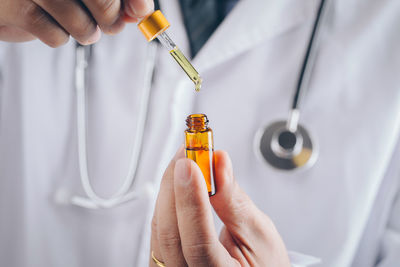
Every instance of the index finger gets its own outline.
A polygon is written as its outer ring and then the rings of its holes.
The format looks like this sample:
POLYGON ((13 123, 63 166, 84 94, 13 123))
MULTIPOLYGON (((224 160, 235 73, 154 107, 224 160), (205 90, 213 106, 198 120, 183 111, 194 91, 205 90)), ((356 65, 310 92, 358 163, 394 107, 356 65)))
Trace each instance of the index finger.
POLYGON ((119 32, 124 26, 123 16, 121 16, 121 0, 82 0, 82 1, 89 11, 100 27, 105 33, 109 33, 113 34, 119 32))

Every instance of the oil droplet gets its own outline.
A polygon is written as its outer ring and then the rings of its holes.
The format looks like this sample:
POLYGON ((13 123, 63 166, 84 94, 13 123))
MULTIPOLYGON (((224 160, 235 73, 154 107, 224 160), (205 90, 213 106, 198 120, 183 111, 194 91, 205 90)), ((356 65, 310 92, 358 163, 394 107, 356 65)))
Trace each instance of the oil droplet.
POLYGON ((174 47, 174 49, 170 51, 170 53, 176 61, 178 63, 195 85, 195 90, 199 92, 201 88, 202 80, 199 74, 196 70, 187 59, 179 49, 178 47, 174 47))
POLYGON ((195 91, 198 92, 200 91, 202 84, 202 80, 200 76, 199 76, 195 83, 195 91))

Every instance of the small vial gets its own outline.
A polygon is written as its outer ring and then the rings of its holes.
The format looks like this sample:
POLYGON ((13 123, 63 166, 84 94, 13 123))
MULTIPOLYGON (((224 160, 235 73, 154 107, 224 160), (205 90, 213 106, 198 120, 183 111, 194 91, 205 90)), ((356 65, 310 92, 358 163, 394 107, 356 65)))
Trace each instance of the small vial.
POLYGON ((202 80, 199 74, 196 70, 168 35, 166 32, 166 30, 170 25, 160 10, 157 10, 151 14, 138 23, 138 27, 149 42, 156 38, 157 38, 164 47, 168 50, 171 55, 181 67, 192 81, 195 85, 195 90, 198 91, 201 89, 202 80))
POLYGON ((212 131, 208 126, 208 117, 204 114, 193 114, 188 116, 186 120, 186 124, 188 128, 185 131, 185 147, 186 157, 196 162, 200 168, 202 172, 205 179, 209 195, 210 196, 214 195, 216 192, 214 177, 215 177, 214 170, 213 142, 213 135, 212 131))

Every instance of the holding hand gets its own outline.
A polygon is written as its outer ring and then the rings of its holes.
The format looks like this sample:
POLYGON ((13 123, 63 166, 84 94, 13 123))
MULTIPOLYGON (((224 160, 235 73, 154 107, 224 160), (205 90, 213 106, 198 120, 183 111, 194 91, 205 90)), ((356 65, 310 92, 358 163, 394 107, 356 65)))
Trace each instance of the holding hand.
MULTIPOLYGON (((244 193, 233 178, 231 162, 227 153, 219 151, 215 152, 215 175, 217 194, 209 198, 202 173, 196 163, 184 157, 183 149, 180 149, 165 171, 161 184, 152 223, 151 249, 155 258, 167 266, 259 266, 289 267, 290 264, 285 246, 271 220, 255 206, 248 196, 244 193), (225 226, 218 237, 214 225, 210 202, 225 226)), ((150 259, 150 267, 157 267, 155 260, 150 259)))
POLYGON ((99 40, 102 31, 109 34, 116 34, 122 30, 126 22, 136 22, 154 9, 154 4, 153 0, 128 0, 124 1, 120 0, 0 0, 0 40, 14 42, 19 42, 32 40, 37 38, 52 47, 57 47, 67 42, 70 35, 82 44, 90 44, 99 40))

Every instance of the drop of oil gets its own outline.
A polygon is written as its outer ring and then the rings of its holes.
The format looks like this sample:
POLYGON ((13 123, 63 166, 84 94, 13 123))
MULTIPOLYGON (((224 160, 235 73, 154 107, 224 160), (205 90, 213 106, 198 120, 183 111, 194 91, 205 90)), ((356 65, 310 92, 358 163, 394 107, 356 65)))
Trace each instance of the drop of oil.
POLYGON ((200 91, 201 87, 201 85, 197 84, 195 88, 195 91, 198 92, 200 91))
POLYGON ((202 84, 202 80, 200 76, 199 75, 197 80, 196 78, 195 87, 195 91, 198 92, 200 91, 202 84))

